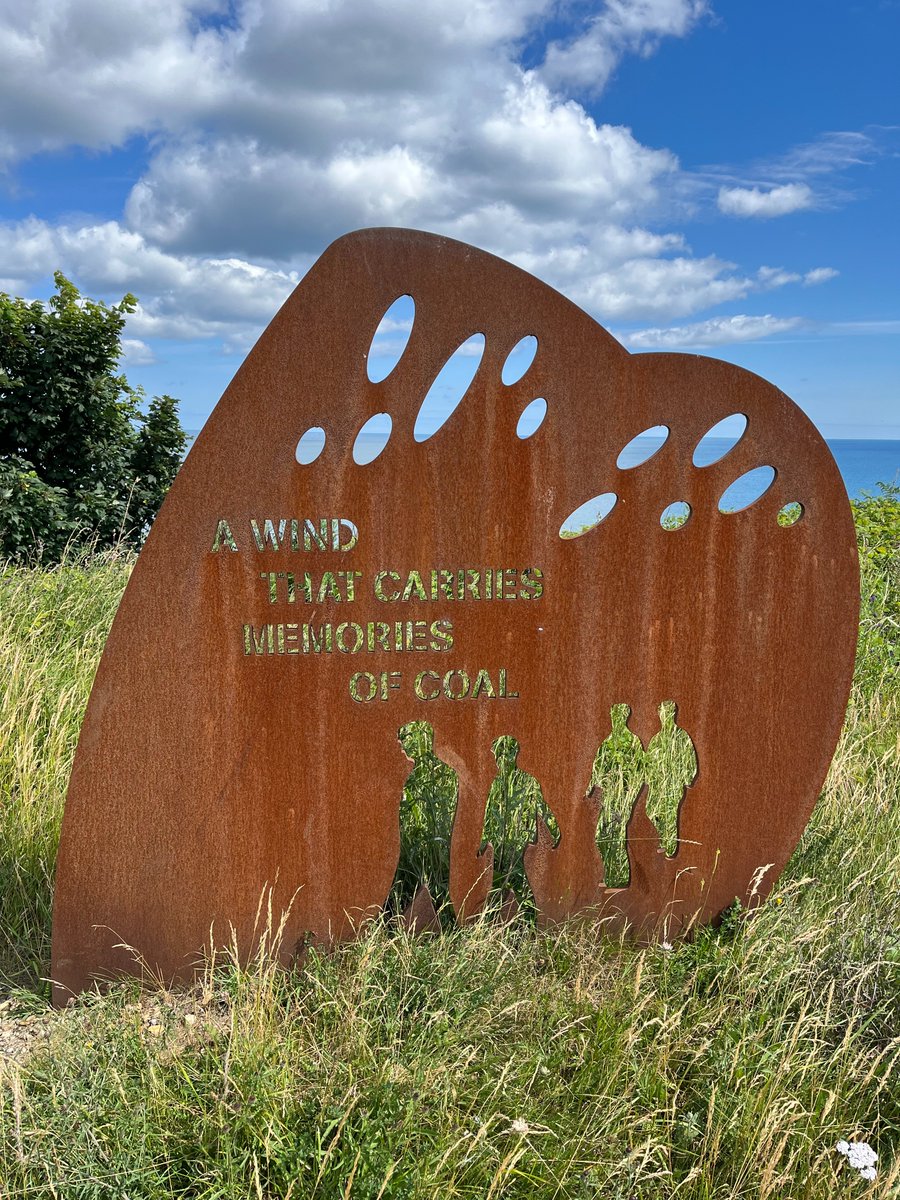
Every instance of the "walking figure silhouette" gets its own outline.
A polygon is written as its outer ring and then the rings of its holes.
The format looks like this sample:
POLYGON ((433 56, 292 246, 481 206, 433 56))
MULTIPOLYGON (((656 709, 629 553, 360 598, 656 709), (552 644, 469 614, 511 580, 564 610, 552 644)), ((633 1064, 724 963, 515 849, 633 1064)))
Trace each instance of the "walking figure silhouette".
POLYGON ((598 749, 593 765, 588 795, 601 788, 601 803, 596 833, 596 842, 604 862, 604 878, 607 887, 627 887, 630 881, 630 865, 627 843, 627 827, 644 781, 644 749, 638 737, 627 727, 632 711, 629 705, 620 702, 610 709, 612 731, 598 749))
POLYGON ((676 853, 678 845, 679 811, 686 790, 696 779, 698 768, 696 751, 690 735, 676 724, 676 705, 674 701, 665 701, 659 706, 660 729, 650 741, 646 754, 646 776, 648 787, 646 811, 659 836, 661 846, 668 858, 676 853))
POLYGON ((398 912, 407 909, 421 887, 427 891, 437 912, 449 904, 450 852, 451 833, 458 800, 458 774, 433 753, 433 727, 425 721, 411 721, 398 730, 398 739, 405 755, 414 765, 404 785, 399 815, 400 829, 400 855, 391 894, 391 904, 398 912))
POLYGON ((511 891, 520 905, 528 904, 533 907, 533 898, 524 867, 525 846, 537 840, 537 817, 541 815, 557 843, 560 836, 557 823, 543 796, 538 780, 516 765, 521 745, 512 735, 502 735, 494 741, 491 748, 497 764, 497 774, 490 787, 486 804, 481 854, 489 841, 494 851, 493 886, 495 894, 501 897, 511 891))

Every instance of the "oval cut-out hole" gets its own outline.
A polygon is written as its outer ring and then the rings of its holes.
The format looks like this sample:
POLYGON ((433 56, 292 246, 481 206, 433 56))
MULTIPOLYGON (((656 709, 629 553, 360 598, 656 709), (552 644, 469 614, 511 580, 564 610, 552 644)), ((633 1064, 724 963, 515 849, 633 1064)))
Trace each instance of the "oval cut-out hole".
POLYGON ((485 339, 483 334, 476 334, 469 338, 451 355, 431 385, 418 412, 413 432, 415 441, 420 442, 427 440, 443 426, 455 410, 470 386, 476 374, 484 352, 485 339))
POLYGON ((415 304, 411 295, 402 295, 391 304, 380 321, 371 342, 367 357, 367 374, 371 383, 381 383, 394 369, 405 351, 411 334, 415 313, 415 304))
POLYGON ((353 459, 359 465, 365 465, 373 461, 381 454, 389 439, 392 429, 392 417, 386 413, 379 413, 368 419, 360 429, 355 440, 353 448, 353 459))
POLYGON ((663 511, 660 517, 660 523, 665 530, 675 530, 683 526, 688 520, 692 511, 690 505, 683 501, 676 501, 667 506, 663 511))
POLYGON ((617 501, 617 495, 613 493, 604 493, 587 501, 571 513, 560 527, 559 536, 564 539, 572 539, 581 536, 597 526, 607 517, 614 507, 617 501))
POLYGON ((716 423, 700 440, 695 448, 692 458, 694 466, 701 467, 711 465, 721 460, 739 442, 747 427, 747 417, 740 413, 734 413, 716 423))
POLYGON ((790 527, 796 524, 802 518, 804 511, 803 506, 798 502, 790 502, 782 507, 777 514, 777 522, 779 526, 786 527, 790 527))
POLYGON ((521 439, 525 439, 533 435, 541 425, 546 415, 547 409, 547 403, 544 398, 540 397, 531 401, 525 408, 521 414, 516 429, 517 436, 521 439))
POLYGON ((317 459, 324 448, 326 437, 324 429, 320 427, 311 427, 299 439, 296 449, 296 461, 302 465, 308 465, 317 459))
POLYGON ((742 511, 760 499, 772 484, 776 475, 775 469, 767 465, 747 472, 732 483, 721 496, 718 506, 720 512, 726 513, 742 511))
POLYGON ((630 440, 621 451, 617 459, 616 464, 619 469, 630 469, 645 463, 657 453, 665 443, 669 435, 669 428, 664 425, 658 425, 647 429, 630 440))
POLYGON ((537 339, 534 335, 526 335, 512 348, 505 361, 501 373, 501 378, 504 385, 510 386, 520 380, 532 364, 536 354, 538 344, 537 339))

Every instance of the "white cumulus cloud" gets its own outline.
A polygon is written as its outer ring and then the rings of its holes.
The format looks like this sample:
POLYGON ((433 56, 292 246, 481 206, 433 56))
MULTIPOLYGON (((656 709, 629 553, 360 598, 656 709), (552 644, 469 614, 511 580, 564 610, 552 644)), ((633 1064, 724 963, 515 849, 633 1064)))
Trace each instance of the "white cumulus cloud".
POLYGON ((662 37, 684 37, 702 16, 709 12, 708 0, 606 0, 599 12, 589 18, 584 28, 566 39, 560 39, 548 47, 542 70, 544 77, 555 86, 572 86, 584 93, 597 93, 603 89, 624 53, 637 53, 645 56, 653 52, 662 37))
MULTIPOLYGON (((677 224, 689 178, 671 149, 644 144, 624 125, 605 123, 587 110, 581 98, 600 89, 623 56, 651 54, 663 38, 684 38, 710 11, 708 0, 608 0, 560 5, 558 0, 471 0, 454 7, 441 0, 51 0, 0 0, 0 159, 10 173, 21 158, 66 147, 138 147, 136 180, 116 218, 28 219, 0 225, 0 287, 31 292, 60 267, 88 293, 116 299, 127 289, 142 299, 127 328, 132 338, 218 338, 237 346, 249 345, 326 244, 349 229, 372 225, 408 225, 460 238, 512 260, 559 289, 602 320, 673 322, 787 283, 818 284, 834 276, 833 268, 739 267, 718 253, 695 253, 677 224), (544 59, 525 69, 522 48, 544 40, 544 59)), ((734 211, 804 205, 809 186, 762 174, 778 187, 722 186, 734 211)), ((707 203, 725 177, 704 184, 707 203)), ((844 138, 843 154, 862 152, 844 138)))
POLYGON ((802 273, 791 271, 778 267, 761 266, 757 271, 756 276, 761 290, 767 290, 795 283, 801 284, 805 287, 816 286, 838 277, 839 271, 831 267, 818 267, 802 273))
POLYGON ((254 339, 297 284, 301 273, 262 266, 235 258, 221 259, 172 254, 151 244, 141 235, 112 221, 90 226, 55 225, 33 218, 18 223, 0 224, 0 260, 13 277, 7 290, 25 291, 29 280, 48 275, 56 267, 76 280, 84 292, 119 299, 125 290, 135 292, 143 302, 127 321, 128 334, 140 339, 156 337, 186 339, 236 336, 243 344, 254 339))
POLYGON ((749 218, 771 218, 785 215, 812 207, 814 200, 812 189, 806 183, 791 183, 773 187, 767 190, 757 187, 721 187, 718 194, 718 209, 726 215, 749 218))
POLYGON ((635 351, 697 349, 758 340, 776 334, 789 332, 804 326, 804 320, 798 317, 778 317, 767 314, 761 316, 739 315, 715 318, 685 325, 665 328, 650 328, 616 335, 630 348, 635 351))
POLYGON ((124 366, 132 366, 149 365, 157 362, 156 357, 151 347, 145 342, 139 339, 126 337, 122 339, 122 361, 124 366))
POLYGON ((802 281, 804 286, 815 286, 831 280, 839 276, 839 271, 831 267, 819 267, 806 272, 802 281))

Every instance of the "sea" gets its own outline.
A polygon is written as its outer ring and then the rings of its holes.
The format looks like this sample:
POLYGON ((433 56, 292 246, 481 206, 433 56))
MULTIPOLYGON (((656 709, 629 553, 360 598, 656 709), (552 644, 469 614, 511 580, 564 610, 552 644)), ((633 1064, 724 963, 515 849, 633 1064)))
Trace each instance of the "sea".
POLYGON ((850 498, 857 499, 868 493, 877 493, 879 482, 900 487, 900 441, 870 440, 836 440, 827 442, 840 471, 850 498))

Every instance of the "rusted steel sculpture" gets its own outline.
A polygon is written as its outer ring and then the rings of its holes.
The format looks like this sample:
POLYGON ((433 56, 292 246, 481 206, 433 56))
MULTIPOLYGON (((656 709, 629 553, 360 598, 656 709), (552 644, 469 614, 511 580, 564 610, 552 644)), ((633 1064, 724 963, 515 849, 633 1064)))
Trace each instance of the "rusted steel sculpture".
POLYGON ((540 835, 525 851, 525 869, 540 921, 551 922, 585 910, 671 937, 690 919, 711 920, 736 898, 763 897, 775 882, 808 819, 839 735, 853 666, 858 598, 856 543, 845 491, 825 442, 795 403, 761 378, 723 362, 682 354, 631 355, 574 304, 512 265, 455 241, 405 230, 365 230, 340 239, 322 256, 264 333, 200 434, 142 551, 110 634, 82 730, 63 823, 54 924, 53 971, 59 999, 108 974, 149 968, 168 978, 188 977, 209 939, 252 949, 259 898, 268 888, 276 911, 289 909, 284 955, 308 938, 343 938, 401 888, 399 813, 403 803, 439 842, 453 822, 449 866, 434 865, 410 903, 427 925, 433 892, 448 891, 458 920, 475 913, 510 874, 485 843, 513 779, 527 792, 526 824, 540 835), (423 399, 447 359, 474 334, 484 334, 483 358, 463 400, 436 434, 419 443, 412 432, 423 399), (415 319, 403 357, 383 382, 369 382, 366 357, 382 315, 404 293, 415 300, 415 319), (718 463, 696 467, 691 455, 708 429, 735 412, 747 417, 746 433, 718 463), (720 512, 719 499, 734 479, 764 464, 777 472, 768 492, 744 511, 720 512), (616 456, 635 435, 660 424, 669 430, 663 447, 642 466, 619 470, 616 456), (392 417, 391 437, 375 460, 359 466, 352 453, 360 429, 377 413, 392 417), (612 511, 583 536, 560 537, 561 526, 586 499, 614 494, 612 511), (501 382, 505 359, 526 334, 538 338, 537 357, 518 383, 501 382), (295 455, 299 440, 313 426, 325 430, 324 450, 304 466, 295 455), (516 436, 520 413, 540 396, 547 414, 532 437, 516 436), (447 811, 415 809, 417 778, 447 811), (690 506, 680 527, 659 517, 674 500, 690 506), (786 528, 775 517, 789 501, 803 506, 800 520, 786 528), (654 774, 662 754, 678 767, 663 785, 654 774))

